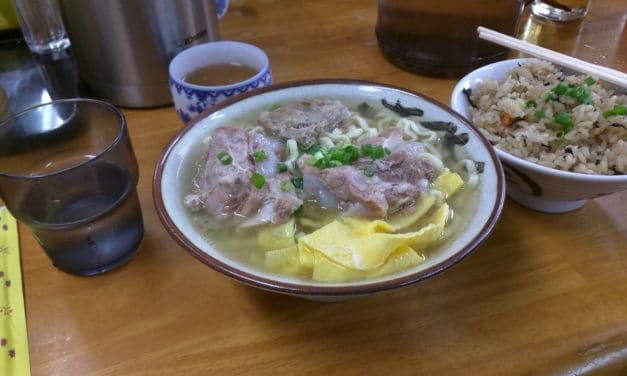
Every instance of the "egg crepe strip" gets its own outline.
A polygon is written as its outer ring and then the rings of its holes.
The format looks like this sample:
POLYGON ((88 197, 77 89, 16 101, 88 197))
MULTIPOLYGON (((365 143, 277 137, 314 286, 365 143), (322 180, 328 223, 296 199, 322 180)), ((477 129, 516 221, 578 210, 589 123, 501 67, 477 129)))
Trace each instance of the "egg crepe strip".
MULTIPOLYGON (((336 220, 309 234, 293 240, 294 221, 259 232, 258 239, 261 247, 267 251, 265 257, 266 266, 273 271, 294 276, 310 276, 314 281, 327 282, 342 282, 382 276, 402 271, 418 265, 425 261, 424 251, 429 247, 443 238, 445 227, 451 216, 451 211, 446 201, 436 208, 436 195, 425 195, 410 214, 393 218, 388 221, 380 220, 368 220, 349 217, 336 220), (420 223, 421 228, 411 232, 399 232, 420 223)), ((459 176, 446 168, 434 182, 432 188, 447 199, 463 187, 463 181, 459 176)))

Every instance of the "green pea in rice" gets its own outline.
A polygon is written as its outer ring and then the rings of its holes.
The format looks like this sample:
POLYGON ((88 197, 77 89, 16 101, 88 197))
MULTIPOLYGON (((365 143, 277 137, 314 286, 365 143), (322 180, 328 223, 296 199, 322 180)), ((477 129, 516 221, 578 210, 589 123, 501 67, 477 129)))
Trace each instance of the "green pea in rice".
POLYGON ((623 106, 627 106, 627 95, 618 95, 597 80, 586 75, 566 75, 558 67, 546 61, 532 60, 511 70, 503 84, 489 78, 474 88, 470 97, 476 108, 471 106, 471 120, 495 147, 529 161, 553 168, 580 173, 613 175, 626 173, 627 168, 627 115, 615 115, 623 112, 623 106))

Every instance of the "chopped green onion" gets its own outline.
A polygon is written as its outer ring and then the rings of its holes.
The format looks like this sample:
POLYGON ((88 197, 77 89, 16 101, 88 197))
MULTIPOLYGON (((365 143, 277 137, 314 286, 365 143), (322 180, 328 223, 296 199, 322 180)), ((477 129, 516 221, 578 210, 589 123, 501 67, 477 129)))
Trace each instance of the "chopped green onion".
POLYGON ((555 114, 554 119, 555 123, 566 126, 574 124, 572 122, 572 117, 569 113, 565 112, 557 112, 559 113, 555 114))
POLYGON ((548 102, 553 100, 557 100, 558 98, 556 94, 552 92, 545 92, 542 96, 543 101, 548 102))
POLYGON ((316 168, 323 169, 329 167, 329 160, 325 158, 324 158, 317 160, 318 161, 314 164, 316 168))
POLYGON ((627 115, 627 106, 621 104, 617 104, 610 110, 603 112, 603 117, 607 118, 613 116, 627 115))
POLYGON ((314 165, 318 160, 323 159, 324 159, 324 154, 320 151, 318 151, 314 153, 311 158, 310 158, 308 163, 311 165, 314 165))
POLYGON ((597 82, 592 76, 588 76, 585 80, 584 82, 588 85, 590 86, 596 83, 597 82))
POLYGON ((342 150, 338 148, 332 148, 328 151, 327 156, 327 157, 330 161, 331 160, 341 161, 343 157, 344 154, 343 150, 342 150))
POLYGON ((283 163, 278 163, 277 166, 279 172, 282 173, 286 172, 288 171, 288 167, 287 164, 283 163))
POLYGON ((363 174, 367 177, 371 177, 374 176, 375 173, 372 167, 370 166, 365 166, 363 170, 363 174))
POLYGON ((537 105, 536 101, 532 100, 528 100, 526 103, 526 107, 537 107, 537 105))
POLYGON ((565 95, 569 88, 568 85, 564 84, 565 83, 561 83, 552 89, 553 93, 557 94, 558 95, 565 95))
POLYGON ((281 190, 286 192, 290 191, 292 187, 292 183, 288 180, 283 180, 282 182, 281 180, 280 186, 281 190))
POLYGON ((373 146, 370 144, 365 144, 361 146, 361 151, 362 155, 367 156, 371 156, 372 154, 373 146))
POLYGON ((301 205, 293 212, 293 216, 296 218, 298 218, 302 217, 303 210, 303 206, 301 205))
POLYGON ((382 158, 386 155, 388 155, 392 152, 388 148, 384 148, 382 145, 378 145, 374 146, 371 144, 364 144, 361 148, 361 153, 363 156, 367 156, 372 158, 373 160, 382 158))
POLYGON ((540 119, 541 118, 547 117, 546 116, 546 115, 545 111, 541 109, 542 110, 539 110, 535 111, 535 116, 540 119))
POLYGON ((578 102, 586 104, 591 104, 592 102, 590 90, 587 86, 583 85, 576 85, 566 91, 565 95, 577 100, 578 102))
POLYGON ((276 110, 281 107, 279 106, 281 105, 276 104, 274 104, 270 107, 269 111, 271 112, 276 110))
POLYGON ((298 178, 291 178, 290 180, 293 186, 298 189, 303 189, 304 181, 303 183, 303 178, 298 178))
POLYGON ((557 137, 561 138, 573 128, 574 124, 573 125, 572 115, 566 112, 560 112, 555 114, 553 119, 555 123, 561 125, 561 130, 557 132, 557 137))
POLYGON ((319 162, 324 160, 325 158, 324 154, 320 151, 317 151, 316 153, 312 155, 312 156, 308 161, 308 165, 312 166, 316 166, 320 163, 319 162))
POLYGON ((372 154, 371 156, 373 160, 380 159, 384 157, 385 156, 385 152, 382 145, 378 145, 374 147, 373 146, 372 154))
POLYGON ((265 177, 262 175, 256 172, 255 172, 251 175, 250 179, 250 183, 255 187, 258 189, 262 188, 264 186, 265 182, 265 177))
POLYGON ((322 149, 321 145, 317 144, 313 144, 313 145, 306 149, 303 149, 303 152, 307 154, 314 154, 322 149))
POLYGON ((229 153, 225 151, 222 151, 217 153, 217 159, 224 165, 228 165, 232 163, 232 157, 229 153))
POLYGON ((328 167, 338 167, 343 165, 341 161, 337 160, 329 160, 327 163, 328 167))
POLYGON ((297 232, 296 232, 294 236, 295 240, 297 240, 302 237, 306 235, 307 234, 301 231, 297 232))
POLYGON ((264 150, 260 150, 258 151, 257 151, 253 154, 255 159, 255 160, 259 161, 263 161, 267 159, 267 158, 266 154, 264 150))
POLYGON ((345 164, 349 164, 358 160, 360 156, 359 151, 354 145, 350 144, 343 146, 344 155, 342 158, 342 162, 345 164))
POLYGON ((369 144, 362 145, 362 153, 355 145, 347 144, 340 147, 323 148, 319 145, 315 145, 303 151, 313 156, 307 161, 308 165, 317 167, 323 169, 331 167, 338 167, 342 165, 349 165, 356 161, 363 155, 368 155, 375 153, 380 158, 384 156, 386 152, 381 146, 374 147, 369 144))

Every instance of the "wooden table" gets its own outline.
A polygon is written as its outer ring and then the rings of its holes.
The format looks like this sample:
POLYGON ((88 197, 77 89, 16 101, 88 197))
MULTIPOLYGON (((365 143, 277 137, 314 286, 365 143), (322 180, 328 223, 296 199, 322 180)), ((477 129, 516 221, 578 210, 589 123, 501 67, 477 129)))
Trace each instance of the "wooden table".
MULTIPOLYGON (((368 374, 488 375, 555 374, 585 367, 593 370, 603 367, 608 374, 627 375, 627 192, 591 201, 573 213, 560 215, 541 214, 507 200, 501 219, 488 241, 462 262, 439 276, 396 291, 332 304, 322 304, 257 290, 240 284, 206 267, 183 250, 166 232, 157 217, 152 200, 151 181, 154 166, 164 147, 182 125, 171 107, 143 110, 125 110, 141 172, 139 190, 146 231, 138 255, 127 265, 109 274, 88 278, 72 276, 55 269, 25 227, 20 228, 31 362, 34 375, 103 375, 368 374)), ((251 42, 268 52, 276 82, 310 78, 336 77, 372 80, 417 90, 446 104, 456 80, 423 77, 405 72, 388 63, 380 53, 374 33, 377 12, 375 0, 309 1, 232 0, 229 11, 220 24, 223 39, 251 42)), ((595 0, 584 22, 565 25, 540 24, 532 20, 522 22, 524 37, 553 48, 625 71, 627 67, 627 9, 624 0, 595 0)))

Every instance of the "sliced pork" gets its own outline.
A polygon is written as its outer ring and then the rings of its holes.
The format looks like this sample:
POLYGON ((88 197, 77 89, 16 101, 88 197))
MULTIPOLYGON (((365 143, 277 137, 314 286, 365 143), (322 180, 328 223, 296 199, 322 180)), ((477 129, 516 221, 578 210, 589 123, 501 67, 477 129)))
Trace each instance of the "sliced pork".
POLYGON ((251 196, 246 200, 243 211, 234 213, 246 219, 242 223, 241 227, 251 227, 269 223, 277 224, 287 222, 292 215, 303 203, 302 199, 297 197, 295 189, 291 188, 289 192, 282 191, 281 183, 290 179, 290 175, 286 173, 282 173, 266 179, 265 185, 260 189, 253 188, 251 196), (254 212, 249 209, 255 207, 254 212), (250 204, 254 202, 254 205, 250 204))
POLYGON ((277 168, 278 164, 282 159, 282 155, 285 148, 285 144, 278 140, 273 138, 270 138, 258 132, 250 132, 249 145, 249 154, 253 156, 257 172, 267 177, 278 174, 277 168), (261 153, 263 159, 255 157, 256 153, 261 153))
POLYGON ((278 173, 276 166, 285 147, 281 142, 268 138, 261 134, 232 126, 218 127, 213 131, 210 147, 203 166, 196 179, 197 191, 185 198, 185 204, 193 210, 203 210, 217 218, 240 218, 244 226, 253 226, 266 223, 285 223, 297 208, 302 205, 302 200, 298 198, 294 190, 285 191, 281 189, 281 182, 291 177, 285 173, 278 173), (265 183, 259 188, 252 185, 250 178, 256 172, 265 177, 265 183))
POLYGON ((429 160, 418 158, 424 149, 419 142, 403 141, 402 130, 395 130, 386 136, 369 137, 359 141, 359 145, 369 144, 386 148, 391 151, 384 158, 373 160, 369 157, 363 157, 352 164, 322 169, 309 165, 310 155, 303 155, 297 163, 303 174, 306 193, 314 196, 317 201, 331 205, 336 204, 337 208, 351 214, 379 218, 398 212, 414 205, 419 197, 427 191, 430 182, 437 176, 436 168, 429 160), (366 176, 364 170, 369 170, 371 176, 366 176))
POLYGON ((204 209, 216 217, 223 217, 232 214, 242 203, 249 194, 252 188, 249 182, 254 166, 249 156, 248 139, 248 132, 238 127, 227 127, 216 128, 212 135, 211 145, 204 161, 204 165, 196 178, 197 192, 187 197, 185 201, 189 207, 193 205, 195 210, 204 209), (228 153, 231 159, 230 164, 223 164, 218 157, 218 153, 228 153))
POLYGON ((350 116, 350 112, 346 106, 339 101, 331 100, 304 100, 295 104, 279 108, 273 111, 264 111, 259 117, 258 121, 269 133, 278 137, 284 140, 293 139, 303 148, 307 148, 316 143, 319 136, 340 126, 350 116))
POLYGON ((310 181, 315 181, 322 182, 323 186, 327 188, 328 193, 319 187, 317 193, 323 199, 317 198, 321 201, 329 202, 329 192, 335 196, 342 206, 338 209, 344 209, 351 204, 358 204, 363 207, 371 216, 378 217, 384 217, 388 209, 388 204, 384 194, 375 180, 367 177, 355 166, 349 165, 331 168, 323 169, 308 165, 309 155, 304 155, 299 159, 298 164, 303 174, 303 179, 306 184, 310 181))

